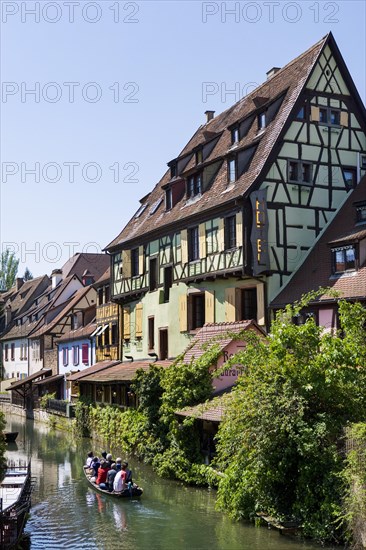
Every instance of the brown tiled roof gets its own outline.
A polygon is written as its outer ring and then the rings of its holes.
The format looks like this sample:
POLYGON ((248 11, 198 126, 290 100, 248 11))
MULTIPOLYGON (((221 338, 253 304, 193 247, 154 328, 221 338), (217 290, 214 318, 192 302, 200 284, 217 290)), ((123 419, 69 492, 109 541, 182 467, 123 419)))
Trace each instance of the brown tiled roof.
POLYGON ((72 298, 66 302, 64 306, 55 318, 50 322, 45 324, 34 333, 30 334, 30 338, 36 338, 52 330, 69 311, 89 292, 91 287, 89 286, 87 287, 83 287, 76 291, 72 298))
POLYGON ((64 375, 63 374, 60 374, 56 375, 50 376, 40 380, 35 381, 34 384, 37 385, 47 385, 51 384, 56 381, 63 379, 64 379, 64 375))
POLYGON ((104 273, 102 275, 94 284, 94 286, 99 286, 109 281, 110 279, 110 267, 108 267, 104 273))
MULTIPOLYGON (((330 224, 321 235, 317 242, 300 267, 282 290, 271 303, 271 307, 276 308, 282 307, 299 299, 303 294, 322 287, 329 287, 341 293, 341 297, 353 299, 366 299, 366 262, 361 265, 357 271, 347 272, 342 275, 332 275, 331 245, 340 242, 344 242, 344 236, 348 235, 348 242, 361 239, 361 235, 365 235, 366 230, 365 226, 355 226, 355 209, 352 203, 365 200, 366 194, 366 176, 364 176, 358 185, 347 198, 345 202, 330 224)), ((325 294, 319 298, 320 301, 332 299, 329 295, 325 294)))
POLYGON ((59 343, 87 338, 96 330, 97 326, 96 322, 92 322, 84 327, 79 327, 78 329, 72 330, 63 335, 57 339, 57 344, 59 343))
POLYGON ((99 253, 77 253, 69 259, 64 265, 62 269, 64 278, 70 275, 76 274, 81 279, 83 274, 87 269, 96 281, 103 274, 110 264, 110 258, 108 255, 99 253))
POLYGON ((0 338, 1 341, 11 340, 21 338, 25 338, 34 330, 37 325, 39 321, 34 321, 30 323, 25 323, 19 326, 15 325, 0 338))
POLYGON ((120 363, 120 361, 110 360, 105 360, 107 361, 102 361, 94 364, 89 367, 78 372, 72 374, 67 377, 68 382, 69 381, 74 381, 79 380, 91 374, 96 373, 103 370, 120 363))
POLYGON ((49 375, 52 371, 52 369, 42 369, 38 371, 37 371, 31 375, 20 380, 12 383, 6 390, 11 390, 16 389, 24 385, 29 382, 32 382, 38 378, 43 377, 49 375))
MULTIPOLYGON (((328 244, 333 245, 342 243, 353 242, 358 242, 366 238, 366 226, 362 229, 357 228, 352 231, 337 238, 329 242, 328 244)), ((366 193, 365 196, 366 198, 366 193)))
POLYGON ((257 324, 254 320, 243 320, 245 321, 214 323, 207 323, 197 332, 191 345, 187 349, 182 360, 183 362, 188 363, 193 359, 197 359, 204 354, 207 343, 218 344, 222 350, 234 339, 229 333, 233 333, 237 334, 244 330, 253 329, 262 334, 265 335, 264 331, 257 324))
POLYGON ((105 248, 108 250, 153 232, 163 226, 171 225, 181 222, 181 226, 187 218, 226 203, 231 203, 236 198, 245 194, 254 183, 261 172, 295 104, 323 48, 331 35, 328 35, 279 71, 272 77, 234 105, 199 128, 180 154, 179 159, 191 152, 197 146, 205 143, 208 131, 221 136, 205 163, 216 160, 222 160, 232 146, 229 127, 252 113, 257 113, 258 97, 266 97, 269 103, 285 93, 285 97, 276 116, 263 132, 258 133, 256 115, 248 132, 238 146, 242 148, 259 143, 249 168, 234 184, 228 187, 227 180, 227 165, 223 162, 210 188, 206 190, 199 199, 187 203, 185 196, 170 210, 166 212, 164 199, 154 214, 150 214, 151 207, 165 196, 163 188, 170 180, 170 171, 168 170, 143 203, 149 205, 138 218, 133 217, 118 236, 105 248))
POLYGON ((214 422, 221 422, 225 414, 226 408, 231 397, 231 393, 228 393, 201 404, 191 407, 187 407, 181 410, 175 412, 176 415, 181 416, 188 417, 214 422))
POLYGON ((149 370, 152 364, 166 368, 174 362, 167 360, 163 361, 158 361, 155 363, 151 361, 144 361, 122 362, 110 367, 82 377, 82 382, 97 382, 101 383, 125 381, 125 382, 132 381, 135 376, 137 371, 141 369, 145 371, 149 370))

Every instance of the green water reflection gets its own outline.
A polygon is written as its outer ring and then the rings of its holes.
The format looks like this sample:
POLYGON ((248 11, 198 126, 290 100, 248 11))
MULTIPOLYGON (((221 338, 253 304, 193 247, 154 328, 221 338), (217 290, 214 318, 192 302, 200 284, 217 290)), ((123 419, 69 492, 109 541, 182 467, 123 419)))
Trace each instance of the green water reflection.
MULTIPOLYGON (((7 429, 20 432, 16 444, 10 447, 7 454, 8 458, 25 460, 29 457, 32 461, 32 473, 37 482, 32 501, 32 508, 26 531, 31 536, 31 549, 55 549, 148 550, 304 550, 320 548, 314 544, 300 542, 264 528, 256 528, 251 525, 233 522, 215 510, 215 492, 187 487, 174 482, 157 478, 150 468, 130 460, 134 476, 145 492, 140 500, 115 501, 110 497, 98 494, 88 486, 82 472, 82 465, 91 444, 88 440, 76 441, 68 434, 52 431, 45 425, 13 417, 7 424, 7 429)), ((97 454, 103 449, 93 449, 97 454)))

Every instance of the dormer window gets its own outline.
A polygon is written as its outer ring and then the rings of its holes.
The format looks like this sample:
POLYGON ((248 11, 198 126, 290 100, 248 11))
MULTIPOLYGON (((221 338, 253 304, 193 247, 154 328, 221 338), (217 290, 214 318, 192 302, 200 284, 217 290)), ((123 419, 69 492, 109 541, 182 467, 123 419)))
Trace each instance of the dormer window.
POLYGON ((366 202, 356 206, 356 223, 366 223, 366 202))
POLYGON ((202 163, 203 159, 203 149, 201 148, 197 150, 196 153, 195 158, 196 156, 196 164, 198 164, 202 163))
POLYGON ((187 198, 191 198, 198 195, 202 193, 202 175, 203 174, 199 173, 189 177, 187 183, 187 198))
POLYGON ((237 178, 237 167, 236 158, 233 158, 228 160, 228 182, 231 183, 235 182, 237 178))
POLYGON ((237 126, 231 130, 231 140, 232 144, 238 143, 239 141, 239 127, 237 126))
POLYGON ((170 170, 171 174, 171 178, 172 178, 176 177, 177 173, 177 164, 175 163, 171 165, 170 170))
POLYGON ((166 197, 165 195, 166 203, 166 210, 170 210, 172 207, 173 206, 172 201, 172 189, 170 188, 169 187, 166 191, 166 197))
POLYGON ((267 113, 263 112, 258 115, 258 130, 264 129, 266 126, 266 114, 267 113))
POLYGON ((348 271, 352 271, 356 269, 356 250, 355 245, 351 244, 352 245, 343 246, 335 248, 332 248, 332 260, 333 272, 334 274, 343 273, 348 271))

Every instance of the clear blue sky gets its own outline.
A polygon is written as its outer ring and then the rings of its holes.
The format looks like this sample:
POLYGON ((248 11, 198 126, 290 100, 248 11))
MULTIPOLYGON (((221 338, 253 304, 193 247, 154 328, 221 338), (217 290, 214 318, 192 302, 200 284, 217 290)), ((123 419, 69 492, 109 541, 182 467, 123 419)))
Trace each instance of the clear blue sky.
POLYGON ((1 247, 9 243, 21 260, 19 275, 27 265, 36 277, 64 264, 73 250, 94 252, 103 248, 116 236, 138 207, 139 201, 156 183, 166 170, 166 163, 177 155, 200 124, 205 122, 204 110, 221 112, 266 79, 266 71, 275 66, 281 67, 332 31, 364 102, 365 98, 366 15, 364 1, 236 2, 164 1, 119 2, 115 0, 89 1, 1 1, 1 69, 2 91, 1 112, 1 247))

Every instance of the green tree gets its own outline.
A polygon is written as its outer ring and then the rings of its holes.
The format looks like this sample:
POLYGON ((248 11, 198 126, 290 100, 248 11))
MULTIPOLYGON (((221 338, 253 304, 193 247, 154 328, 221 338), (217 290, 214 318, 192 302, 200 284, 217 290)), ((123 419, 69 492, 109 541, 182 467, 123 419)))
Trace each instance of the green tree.
POLYGON ((26 267, 23 277, 24 282, 25 281, 28 281, 33 279, 33 276, 28 267, 26 267))
POLYGON ((0 291, 9 290, 13 285, 18 271, 19 259, 15 259, 15 254, 8 249, 1 252, 0 275, 0 291))
POLYGON ((247 368, 233 393, 233 398, 219 431, 216 467, 225 474, 218 485, 218 504, 233 517, 250 518, 256 511, 264 511, 279 517, 296 517, 303 525, 305 534, 324 540, 334 540, 341 537, 340 520, 342 513, 342 481, 340 473, 344 467, 344 457, 341 451, 344 428, 349 423, 364 420, 366 416, 366 334, 363 327, 366 320, 366 310, 359 304, 351 304, 344 301, 339 302, 341 333, 334 334, 327 333, 310 318, 303 325, 295 326, 291 321, 316 294, 313 294, 280 312, 273 323, 268 342, 251 342, 231 360, 233 364, 241 363, 247 368))

